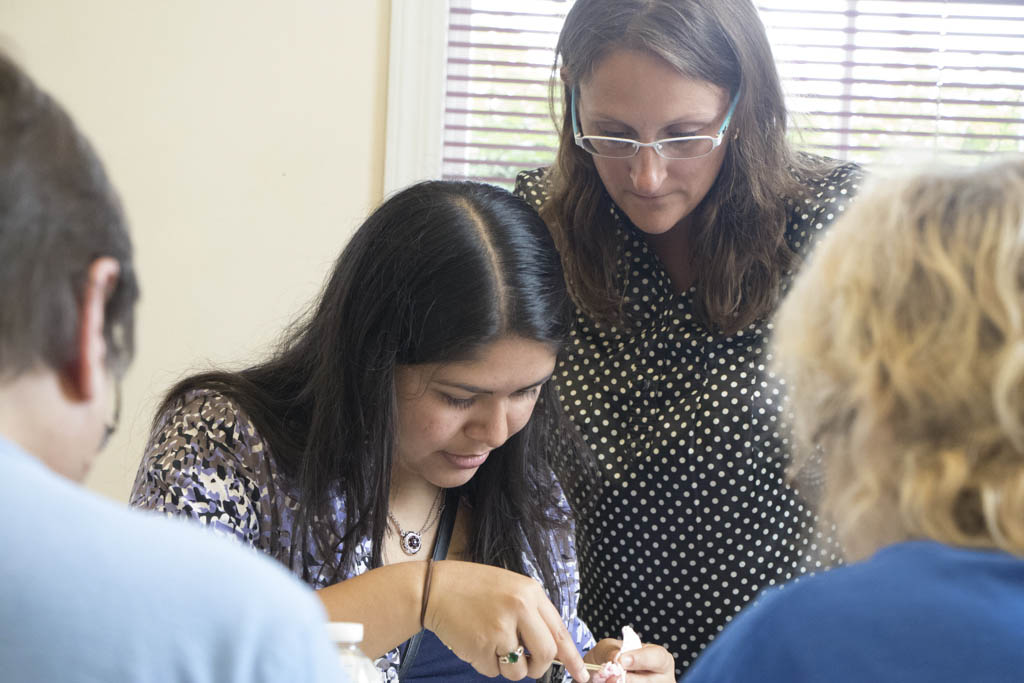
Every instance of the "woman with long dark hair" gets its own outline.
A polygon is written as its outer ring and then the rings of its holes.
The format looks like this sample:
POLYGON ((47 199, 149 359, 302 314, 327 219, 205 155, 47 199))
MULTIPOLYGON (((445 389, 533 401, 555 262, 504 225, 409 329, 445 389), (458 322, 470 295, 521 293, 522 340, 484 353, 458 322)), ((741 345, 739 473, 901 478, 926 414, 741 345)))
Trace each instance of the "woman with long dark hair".
MULTIPOLYGON (((497 188, 473 183, 428 182, 406 189, 382 204, 357 231, 341 255, 318 303, 269 360, 237 372, 209 372, 188 378, 173 387, 160 408, 131 499, 137 505, 195 518, 279 559, 319 591, 332 620, 364 622, 364 646, 388 680, 475 680, 479 675, 540 678, 557 657, 578 680, 588 679, 580 655, 595 646, 589 630, 576 616, 577 575, 569 509, 548 466, 560 416, 549 382, 558 349, 568 332, 572 313, 558 258, 544 224, 526 203, 497 188)), ((640 680, 670 680, 673 663, 664 649, 650 646, 631 654, 640 680)), ((597 663, 614 655, 619 642, 607 640, 587 655, 597 663)))
MULTIPOLYGON (((560 141, 553 166, 520 174, 516 191, 539 208, 554 237, 577 310, 575 323, 555 373, 555 390, 598 462, 600 477, 581 486, 581 497, 599 501, 578 523, 582 577, 581 613, 595 630, 612 632, 630 623, 675 654, 680 674, 730 618, 763 587, 836 560, 836 548, 816 527, 814 510, 785 481, 788 441, 775 383, 766 371, 765 342, 772 315, 798 263, 855 194, 861 171, 854 165, 800 153, 789 141, 784 97, 765 30, 752 0, 575 0, 559 37, 552 86, 559 108, 560 141), (658 609, 649 608, 652 595, 662 601, 658 609)), ((554 465, 570 499, 580 499, 570 482, 581 465, 568 458, 554 465)))

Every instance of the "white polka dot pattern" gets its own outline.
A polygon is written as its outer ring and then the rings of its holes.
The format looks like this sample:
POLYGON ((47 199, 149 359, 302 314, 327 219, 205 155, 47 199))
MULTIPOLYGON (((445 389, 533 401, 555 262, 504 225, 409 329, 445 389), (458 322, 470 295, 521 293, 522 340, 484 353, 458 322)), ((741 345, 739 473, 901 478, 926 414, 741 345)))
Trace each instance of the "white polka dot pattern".
MULTIPOLYGON (((785 482, 787 431, 780 413, 780 389, 766 371, 766 337, 773 328, 768 320, 757 321, 727 338, 710 331, 693 316, 693 289, 683 295, 675 293, 665 272, 636 229, 614 210, 623 244, 620 281, 625 283, 626 310, 643 325, 631 332, 601 327, 579 312, 571 338, 557 365, 555 383, 564 407, 593 450, 601 474, 599 502, 591 515, 577 521, 582 579, 581 614, 597 638, 620 632, 626 624, 639 629, 645 641, 664 644, 675 656, 680 676, 711 639, 760 589, 837 560, 832 540, 821 536, 814 513, 785 482)), ((791 200, 787 239, 796 251, 804 255, 820 231, 844 210, 847 199, 855 193, 861 174, 855 165, 843 165, 808 185, 806 196, 791 200)), ((541 171, 520 173, 515 192, 538 207, 547 195, 541 171)), ((568 492, 579 500, 583 491, 568 492)))

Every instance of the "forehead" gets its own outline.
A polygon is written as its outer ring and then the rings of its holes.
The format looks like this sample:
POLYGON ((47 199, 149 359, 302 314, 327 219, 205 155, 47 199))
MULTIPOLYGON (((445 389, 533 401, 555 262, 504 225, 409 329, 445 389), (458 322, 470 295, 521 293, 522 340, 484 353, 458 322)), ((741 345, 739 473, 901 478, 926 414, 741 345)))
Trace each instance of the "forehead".
POLYGON ((472 385, 494 391, 515 390, 544 379, 553 371, 557 350, 548 344, 518 337, 504 337, 481 346, 471 358, 451 362, 396 366, 396 382, 399 386, 424 385, 432 381, 472 385))
POLYGON ((619 48, 610 52, 598 62, 588 76, 580 82, 579 95, 584 115, 590 118, 605 117, 626 121, 657 119, 658 123, 676 119, 709 120, 719 115, 728 104, 729 94, 726 89, 709 82, 684 75, 662 58, 649 52, 619 48))

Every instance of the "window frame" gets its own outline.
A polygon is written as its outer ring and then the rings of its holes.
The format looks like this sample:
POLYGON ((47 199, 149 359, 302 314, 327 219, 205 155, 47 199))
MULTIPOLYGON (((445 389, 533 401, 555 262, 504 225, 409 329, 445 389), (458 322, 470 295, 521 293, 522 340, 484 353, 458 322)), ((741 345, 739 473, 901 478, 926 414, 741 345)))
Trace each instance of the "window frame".
POLYGON ((385 196, 416 182, 441 177, 448 31, 449 0, 392 0, 391 5, 384 176, 383 184, 385 196))

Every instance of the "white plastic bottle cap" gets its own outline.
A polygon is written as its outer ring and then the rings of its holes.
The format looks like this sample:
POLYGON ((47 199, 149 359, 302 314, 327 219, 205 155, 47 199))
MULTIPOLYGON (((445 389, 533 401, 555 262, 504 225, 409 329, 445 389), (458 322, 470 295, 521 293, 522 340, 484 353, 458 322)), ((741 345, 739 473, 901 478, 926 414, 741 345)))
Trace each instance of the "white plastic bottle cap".
POLYGON ((360 643, 363 638, 364 629, 362 623, 352 622, 331 622, 326 625, 329 638, 336 643, 360 643))

